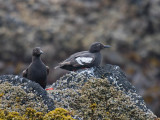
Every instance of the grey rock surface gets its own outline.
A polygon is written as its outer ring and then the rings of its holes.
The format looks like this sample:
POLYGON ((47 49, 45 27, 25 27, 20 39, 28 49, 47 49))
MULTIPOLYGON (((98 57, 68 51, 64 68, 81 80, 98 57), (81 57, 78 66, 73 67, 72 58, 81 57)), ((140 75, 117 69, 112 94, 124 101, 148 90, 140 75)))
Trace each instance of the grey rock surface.
MULTIPOLYGON (((7 103, 2 102, 5 104, 12 102, 12 106, 14 106, 18 103, 16 102, 19 101, 21 102, 17 104, 20 104, 22 107, 24 104, 24 109, 26 109, 28 107, 33 107, 34 109, 35 105, 36 107, 35 109, 39 111, 50 111, 54 109, 55 108, 53 100, 49 97, 47 93, 39 84, 27 79, 17 75, 2 75, 0 78, 1 91, 0 91, 3 95, 3 100, 1 100, 6 102, 7 103), (19 95, 18 96, 19 92, 24 94, 19 95), (15 99, 14 101, 10 101, 10 100, 15 99), (11 99, 6 99, 9 97, 11 99), (36 105, 40 106, 38 108, 36 105), (16 99, 20 99, 21 100, 16 100, 16 99), (6 94, 9 93, 11 94, 6 94), (29 105, 26 104, 28 103, 29 105), (13 95, 15 96, 12 96, 13 95)), ((6 105, 2 105, 3 106, 6 110, 6 105)))
POLYGON ((51 84, 57 80, 61 75, 66 73, 66 71, 52 69, 60 62, 65 59, 70 55, 78 51, 87 50, 91 43, 98 41, 102 42, 105 44, 109 44, 113 47, 109 50, 103 52, 103 63, 118 64, 127 74, 128 80, 132 82, 136 87, 139 94, 143 96, 147 104, 156 114, 160 116, 160 99, 159 95, 160 87, 160 48, 159 46, 160 42, 159 38, 160 38, 160 14, 159 0, 123 0, 119 1, 113 0, 50 0, 22 0, 24 1, 16 0, 0 0, 0 53, 0 74, 19 74, 28 66, 31 61, 31 56, 32 48, 40 45, 46 54, 43 57, 48 66, 54 66, 50 68, 53 72, 48 76, 48 82, 51 84))
POLYGON ((137 94, 135 87, 131 85, 129 81, 127 79, 123 71, 119 67, 115 65, 111 65, 107 64, 106 66, 100 67, 91 68, 84 70, 80 70, 76 72, 72 72, 63 76, 55 83, 51 86, 55 89, 53 91, 49 91, 51 97, 54 99, 56 108, 57 107, 63 107, 70 110, 76 111, 78 114, 77 118, 78 117, 85 119, 101 119, 103 118, 118 119, 118 115, 121 120, 130 119, 135 120, 139 119, 140 120, 148 119, 146 120, 151 120, 156 117, 147 107, 143 99, 140 95, 137 94), (94 103, 97 108, 96 107, 90 111, 91 107, 94 103), (104 115, 102 114, 109 112, 112 115, 104 115), (94 113, 93 114, 93 110, 98 111, 94 113), (119 114, 123 115, 120 118, 119 114), (114 103, 113 101, 117 101, 117 104, 116 102, 114 103), (97 116, 96 113, 100 113, 97 116), (102 113, 99 111, 103 111, 102 113), (107 104, 107 106, 104 105, 107 104))

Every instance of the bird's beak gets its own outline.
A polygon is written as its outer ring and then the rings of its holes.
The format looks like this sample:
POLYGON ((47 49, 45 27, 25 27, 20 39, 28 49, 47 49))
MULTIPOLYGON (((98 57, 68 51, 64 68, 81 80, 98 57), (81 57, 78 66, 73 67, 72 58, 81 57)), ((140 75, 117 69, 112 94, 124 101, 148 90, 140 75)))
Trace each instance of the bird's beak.
POLYGON ((40 52, 40 54, 43 54, 44 53, 41 49, 40 52))
POLYGON ((104 45, 104 48, 108 48, 112 46, 109 45, 104 45))

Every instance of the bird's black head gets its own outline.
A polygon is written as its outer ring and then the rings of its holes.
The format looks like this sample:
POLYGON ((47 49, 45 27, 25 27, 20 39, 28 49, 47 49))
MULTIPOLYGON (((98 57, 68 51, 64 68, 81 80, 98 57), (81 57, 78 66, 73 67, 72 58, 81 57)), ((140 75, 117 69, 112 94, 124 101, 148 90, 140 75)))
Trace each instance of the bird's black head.
POLYGON ((32 55, 38 57, 42 54, 43 54, 43 51, 39 48, 41 47, 37 47, 33 49, 32 55))
POLYGON ((102 49, 112 47, 108 45, 103 45, 103 44, 99 42, 97 42, 93 43, 90 47, 89 52, 93 53, 98 52, 100 52, 102 49))

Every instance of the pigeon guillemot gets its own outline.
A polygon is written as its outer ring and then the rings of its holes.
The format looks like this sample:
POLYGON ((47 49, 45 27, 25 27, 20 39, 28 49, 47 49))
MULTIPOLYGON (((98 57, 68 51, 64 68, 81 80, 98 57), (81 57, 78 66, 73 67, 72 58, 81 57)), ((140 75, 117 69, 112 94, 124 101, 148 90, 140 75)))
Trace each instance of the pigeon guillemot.
POLYGON ((30 65, 29 64, 28 68, 23 71, 23 77, 24 77, 31 80, 36 82, 40 84, 42 87, 43 88, 45 88, 47 83, 47 76, 49 73, 49 67, 45 65, 42 61, 40 57, 43 52, 40 48, 41 47, 37 47, 33 49, 32 56, 32 61, 30 65))
POLYGON ((103 45, 102 43, 96 42, 94 43, 90 46, 90 47, 89 51, 86 51, 78 52, 72 55, 68 58, 62 62, 60 63, 59 64, 59 65, 55 67, 55 69, 58 68, 67 69, 65 70, 73 71, 84 68, 88 68, 96 66, 99 66, 101 62, 102 59, 100 51, 105 48, 109 48, 111 46, 107 45, 103 45))

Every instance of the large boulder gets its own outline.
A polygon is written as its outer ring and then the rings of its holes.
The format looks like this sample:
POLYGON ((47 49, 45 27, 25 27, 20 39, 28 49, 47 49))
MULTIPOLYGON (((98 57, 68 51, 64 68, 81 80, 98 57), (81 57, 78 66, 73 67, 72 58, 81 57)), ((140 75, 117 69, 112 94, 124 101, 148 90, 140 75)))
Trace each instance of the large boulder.
POLYGON ((56 108, 57 107, 62 107, 72 111, 75 113, 75 118, 77 119, 92 120, 104 119, 125 120, 152 120, 157 117, 147 108, 143 99, 140 95, 137 94, 135 87, 130 84, 122 70, 117 66, 113 65, 106 65, 102 67, 99 67, 91 68, 84 70, 80 70, 76 72, 71 72, 67 74, 62 77, 55 83, 51 86, 55 89, 53 90, 47 91, 54 100, 56 108))
POLYGON ((47 93, 39 84, 24 78, 16 75, 2 75, 4 76, 0 76, 0 101, 1 99, 0 105, 0 109, 6 109, 6 110, 19 112, 20 114, 24 114, 27 108, 32 108, 40 112, 45 112, 45 113, 54 109, 55 108, 53 100, 50 98, 49 97, 47 93))

